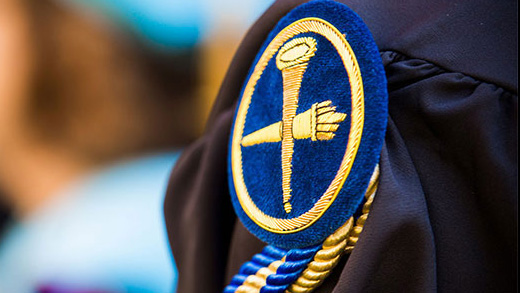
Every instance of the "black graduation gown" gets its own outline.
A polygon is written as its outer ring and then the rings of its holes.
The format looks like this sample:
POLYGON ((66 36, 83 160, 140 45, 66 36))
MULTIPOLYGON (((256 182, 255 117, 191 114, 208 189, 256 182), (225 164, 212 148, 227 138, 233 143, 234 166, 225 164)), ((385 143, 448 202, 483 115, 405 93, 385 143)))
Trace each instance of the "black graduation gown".
MULTIPOLYGON (((360 239, 351 255, 343 260, 317 292, 516 292, 517 274, 517 73, 517 1, 411 1, 346 0, 341 1, 358 13, 370 29, 380 50, 388 81, 389 101, 389 121, 380 163, 381 171, 380 186, 371 212, 360 239)), ((302 0, 279 0, 249 30, 236 54, 220 90, 205 133, 198 141, 186 149, 173 170, 165 202, 165 216, 171 245, 179 273, 178 292, 220 292, 242 265, 265 245, 249 233, 237 219, 231 206, 227 176, 227 149, 233 116, 241 88, 255 56, 268 33, 287 12, 306 1, 302 0)))

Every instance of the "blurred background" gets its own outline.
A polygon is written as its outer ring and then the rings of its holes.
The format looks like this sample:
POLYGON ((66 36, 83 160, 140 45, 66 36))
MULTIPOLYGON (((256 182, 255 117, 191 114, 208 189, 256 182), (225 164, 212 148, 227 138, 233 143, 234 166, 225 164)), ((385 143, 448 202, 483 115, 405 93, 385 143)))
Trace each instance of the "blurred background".
POLYGON ((175 290, 176 270, 168 244, 162 216, 162 203, 169 174, 183 148, 201 134, 221 81, 240 41, 248 28, 270 4, 273 0, 190 0, 0 0, 0 292, 170 292, 175 290))

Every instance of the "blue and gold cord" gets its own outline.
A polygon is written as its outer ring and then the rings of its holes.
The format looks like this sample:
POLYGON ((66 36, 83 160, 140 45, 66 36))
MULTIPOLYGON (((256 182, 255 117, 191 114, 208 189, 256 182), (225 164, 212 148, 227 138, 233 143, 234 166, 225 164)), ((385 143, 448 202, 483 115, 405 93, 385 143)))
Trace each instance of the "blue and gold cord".
POLYGON ((261 281, 257 280, 262 277, 255 274, 262 273, 262 269, 266 269, 270 270, 264 274, 274 273, 272 269, 276 270, 279 262, 281 262, 283 258, 287 254, 287 250, 280 249, 269 245, 263 249, 261 253, 256 254, 252 259, 241 266, 239 273, 234 276, 228 286, 224 289, 224 293, 241 292, 236 290, 245 284, 249 284, 253 287, 263 286, 261 281))
POLYGON ((302 272, 306 269, 308 264, 312 261, 317 251, 321 249, 321 245, 317 245, 310 248, 285 250, 268 245, 264 248, 262 252, 253 256, 252 260, 245 263, 240 269, 238 274, 234 276, 230 283, 224 290, 225 293, 257 292, 266 293, 275 293, 284 292, 288 286, 297 280, 302 272))
POLYGON ((240 269, 238 274, 234 276, 229 285, 224 289, 224 293, 280 293, 284 292, 295 293, 311 292, 319 286, 331 272, 338 263, 342 255, 351 252, 355 245, 366 221, 377 190, 379 175, 379 167, 376 166, 365 195, 366 200, 363 206, 361 214, 354 225, 354 217, 350 218, 345 224, 328 237, 321 244, 307 248, 286 250, 269 245, 264 248, 262 252, 253 256, 252 260, 245 263, 240 269))

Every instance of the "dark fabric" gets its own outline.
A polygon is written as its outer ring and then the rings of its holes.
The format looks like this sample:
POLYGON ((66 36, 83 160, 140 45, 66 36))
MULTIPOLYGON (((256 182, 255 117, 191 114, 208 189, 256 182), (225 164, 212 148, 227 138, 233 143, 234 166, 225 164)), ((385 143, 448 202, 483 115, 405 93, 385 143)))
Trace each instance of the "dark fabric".
POLYGON ((2 197, 3 196, 0 191, 0 241, 1 241, 4 235, 5 230, 12 219, 12 212, 8 205, 5 203, 2 197))
MULTIPOLYGON (((389 122, 381 159, 381 181, 374 205, 358 244, 349 258, 343 260, 317 292, 516 292, 517 230, 517 52, 517 30, 516 1, 391 1, 359 0, 345 3, 361 16, 371 30, 380 49, 388 80, 389 102, 389 122)), ((204 136, 185 152, 173 171, 165 204, 165 215, 172 248, 179 272, 179 292, 220 292, 241 264, 260 251, 264 244, 248 233, 235 216, 231 206, 226 175, 227 144, 235 104, 248 69, 268 32, 283 15, 303 1, 280 0, 252 28, 239 49, 224 81, 204 136)))

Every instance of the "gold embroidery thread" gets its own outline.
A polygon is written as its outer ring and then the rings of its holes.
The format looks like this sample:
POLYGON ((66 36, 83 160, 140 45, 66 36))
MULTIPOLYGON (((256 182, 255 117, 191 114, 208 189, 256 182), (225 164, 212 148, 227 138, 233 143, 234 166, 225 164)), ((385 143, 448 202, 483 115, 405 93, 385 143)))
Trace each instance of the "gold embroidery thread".
MULTIPOLYGON (((352 50, 345 38, 338 30, 325 20, 317 18, 306 18, 297 21, 282 30, 268 46, 259 60, 244 90, 243 96, 237 114, 232 142, 232 150, 231 161, 233 178, 238 199, 244 211, 256 224, 269 231, 282 234, 300 231, 316 222, 333 202, 348 176, 358 150, 363 130, 364 118, 364 102, 363 85, 359 66, 352 50), (283 118, 279 125, 270 125, 268 136, 249 136, 243 137, 244 126, 248 110, 255 87, 269 61, 278 52, 282 53, 281 46, 299 33, 312 32, 322 35, 330 41, 342 59, 351 87, 351 122, 348 142, 345 153, 338 171, 326 191, 308 211, 296 217, 285 219, 274 218, 262 212, 251 199, 244 181, 242 167, 242 156, 241 147, 259 143, 282 140, 282 150, 285 146, 282 157, 282 164, 290 168, 282 172, 284 192, 284 205, 290 202, 290 170, 294 138, 309 135, 298 126, 294 129, 293 125, 299 121, 304 122, 303 117, 296 119, 297 95, 299 88, 299 84, 288 83, 286 88, 286 80, 298 80, 304 73, 307 62, 312 57, 308 52, 312 51, 308 41, 299 40, 307 38, 300 38, 292 40, 286 43, 288 48, 281 54, 277 56, 277 67, 281 68, 284 79, 284 109, 283 118), (294 41, 292 47, 287 45, 294 41)), ((311 139, 322 140, 333 139, 336 125, 345 119, 346 114, 338 113, 329 104, 321 107, 310 108, 310 120, 316 128, 311 127, 311 139)), ((285 205, 285 211, 291 210, 290 205, 285 205)))
POLYGON ((304 72, 305 72, 309 61, 316 51, 316 41, 312 38, 298 38, 290 41, 281 48, 276 58, 276 62, 278 69, 282 71, 283 83, 282 133, 282 146, 281 153, 282 175, 282 180, 283 202, 286 213, 290 213, 292 207, 289 201, 290 200, 292 191, 290 186, 292 171, 292 160, 294 149, 294 140, 292 132, 293 121, 296 115, 299 93, 304 72))
POLYGON ((313 260, 307 266, 298 279, 287 288, 286 293, 309 293, 316 289, 325 279, 329 275, 339 262, 342 255, 351 253, 358 240, 368 216, 376 193, 379 180, 379 166, 376 166, 365 195, 366 201, 363 206, 362 214, 357 220, 354 227, 354 217, 351 217, 348 221, 325 240, 322 246, 322 249, 317 252, 313 260))
MULTIPOLYGON (((332 102, 328 100, 323 102, 313 104, 310 109, 295 116, 292 126, 292 132, 294 139, 311 139, 312 141, 323 140, 329 140, 334 137, 334 133, 339 127, 339 123, 343 121, 347 116, 347 114, 336 112, 336 106, 331 106, 332 102)), ((242 146, 246 147, 264 143, 274 142, 278 142, 282 140, 282 121, 279 121, 254 132, 244 137, 241 142, 242 146)))

